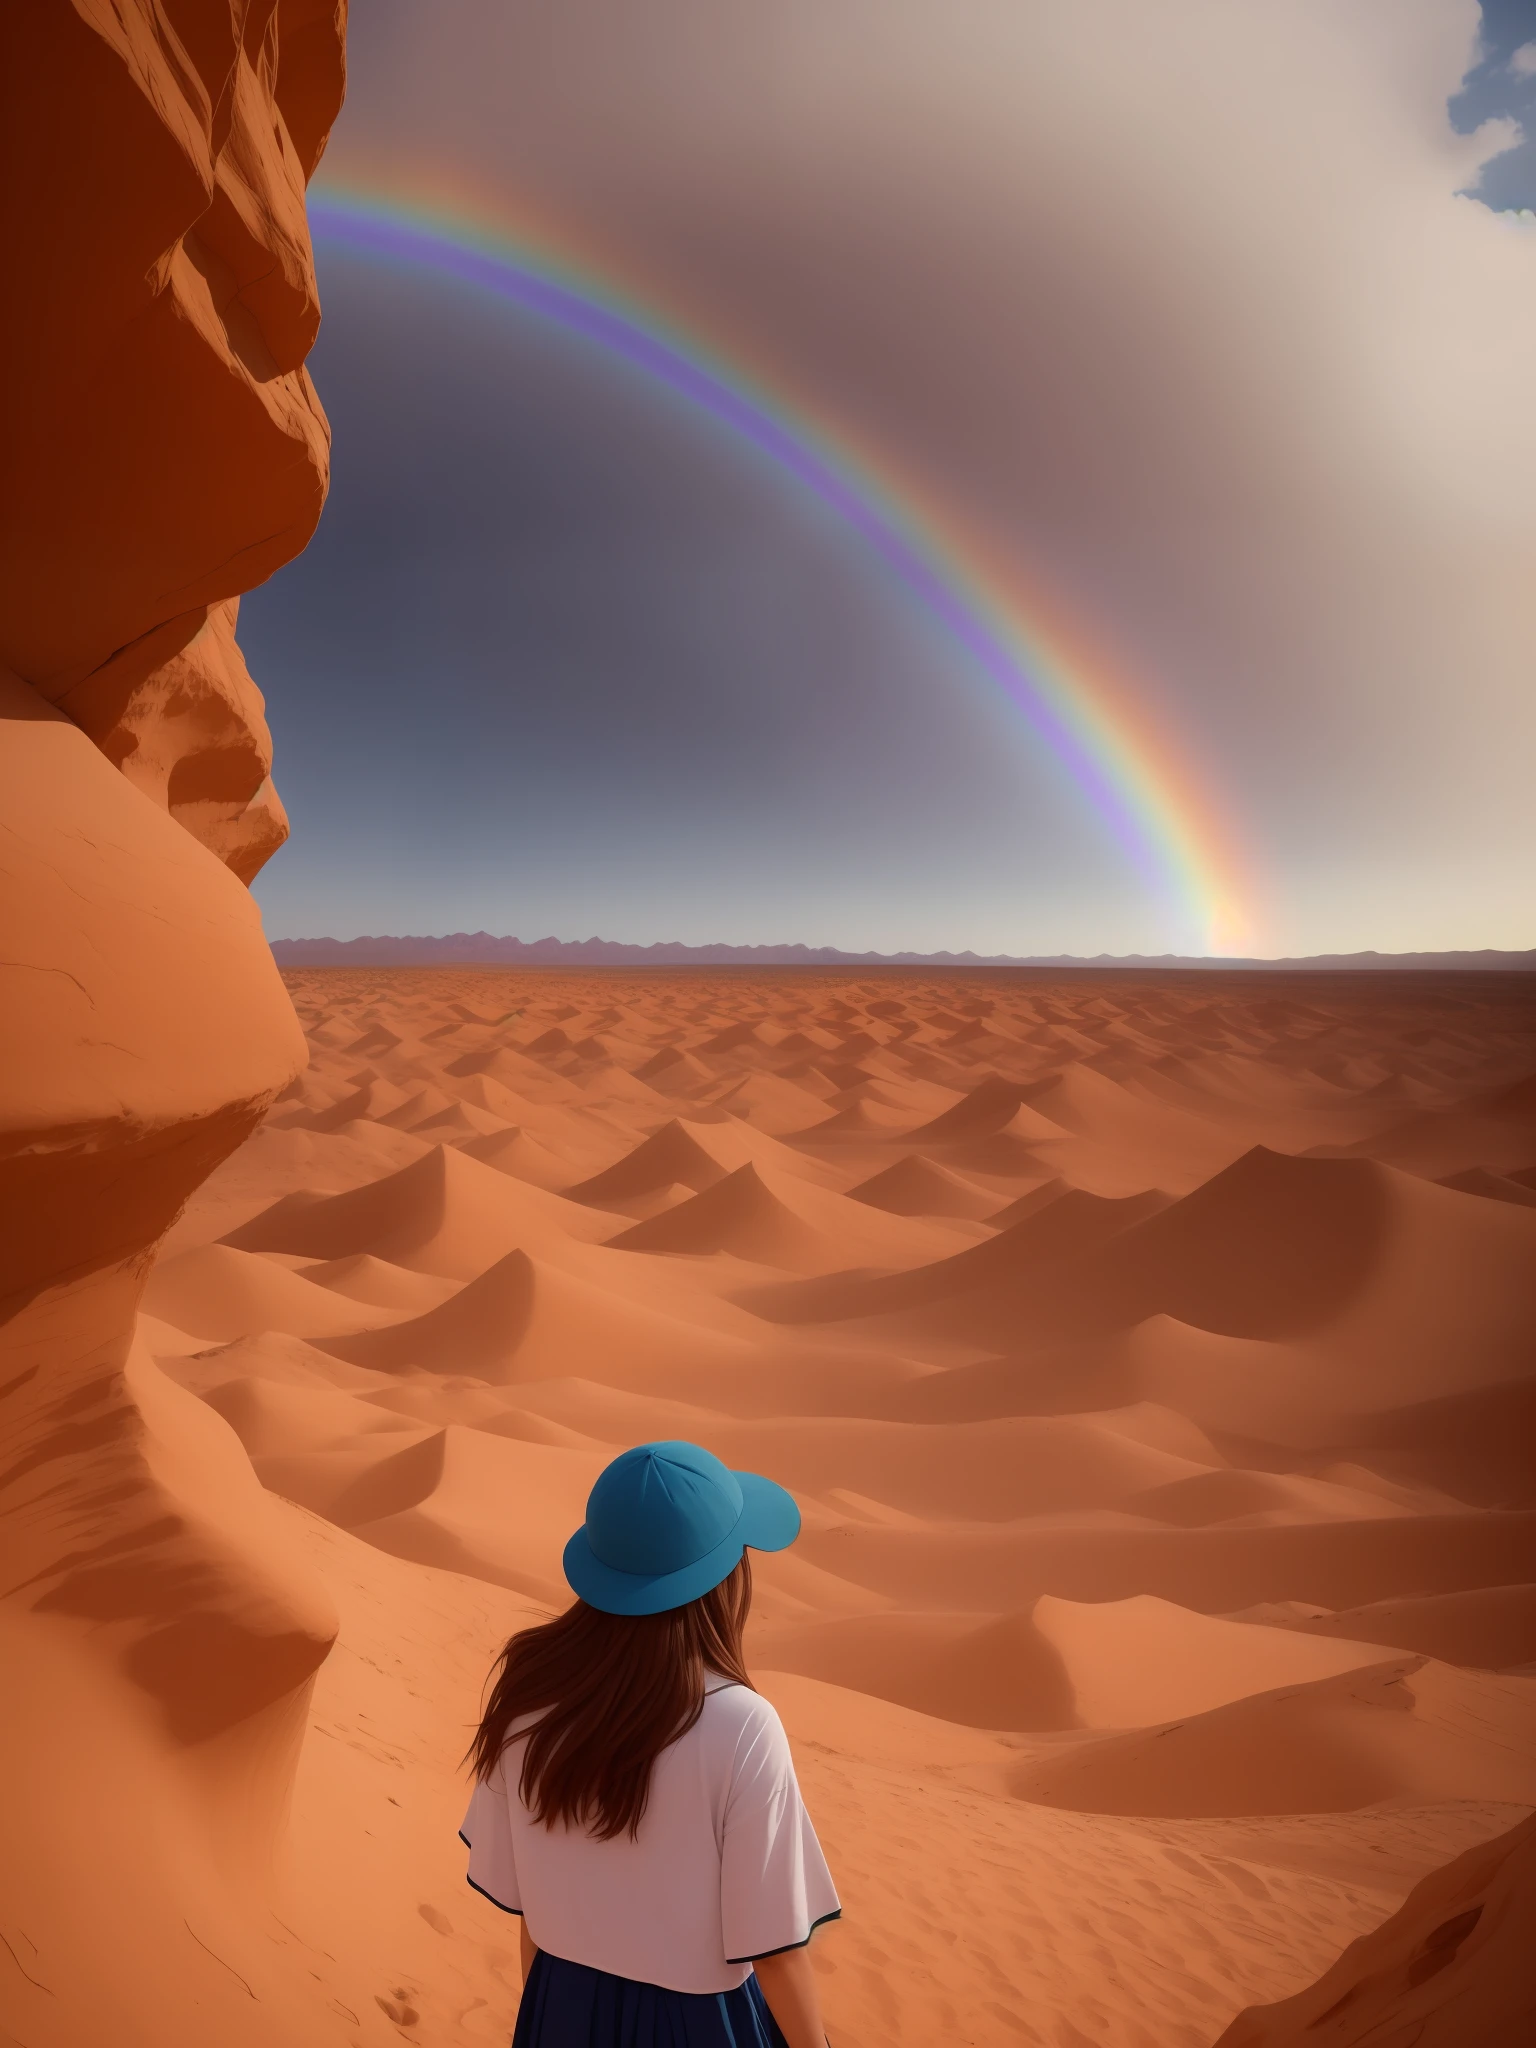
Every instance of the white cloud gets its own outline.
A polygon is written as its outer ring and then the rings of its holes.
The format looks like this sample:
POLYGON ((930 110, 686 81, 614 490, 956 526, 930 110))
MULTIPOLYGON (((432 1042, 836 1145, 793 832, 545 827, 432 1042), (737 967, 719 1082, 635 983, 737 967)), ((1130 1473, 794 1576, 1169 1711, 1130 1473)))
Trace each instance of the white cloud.
POLYGON ((1516 76, 1525 77, 1536 75, 1536 40, 1517 48, 1509 60, 1509 68, 1516 76))

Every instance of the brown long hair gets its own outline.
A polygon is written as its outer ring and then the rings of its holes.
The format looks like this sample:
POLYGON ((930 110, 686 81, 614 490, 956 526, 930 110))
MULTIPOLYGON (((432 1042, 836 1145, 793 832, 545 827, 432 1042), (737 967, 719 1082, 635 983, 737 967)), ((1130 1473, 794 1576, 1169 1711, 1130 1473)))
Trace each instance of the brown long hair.
POLYGON ((521 1715, 540 1715, 526 1736, 519 1785, 521 1799, 535 1820, 551 1828, 560 1823, 585 1829, 599 1841, 636 1834, 648 1801, 652 1768, 660 1753, 696 1723, 702 1711, 708 1671, 750 1688, 743 1662, 742 1633, 751 1603, 751 1570, 746 1553, 722 1585, 687 1605, 651 1616, 622 1617, 577 1602, 557 1618, 511 1637, 498 1661, 487 1707, 468 1754, 478 1781, 488 1777, 502 1754, 512 1722, 521 1715))

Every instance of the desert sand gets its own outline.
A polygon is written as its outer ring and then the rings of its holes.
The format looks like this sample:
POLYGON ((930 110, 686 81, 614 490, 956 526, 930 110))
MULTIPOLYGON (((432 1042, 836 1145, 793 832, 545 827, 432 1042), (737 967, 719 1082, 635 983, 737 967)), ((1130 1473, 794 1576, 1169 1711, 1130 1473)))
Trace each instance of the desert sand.
MULTIPOLYGON (((186 1919, 296 2039, 466 2041, 505 2037, 518 1995, 508 1924, 461 1883, 458 1765, 490 1654, 509 1628, 565 1602, 558 1552, 602 1463, 628 1442, 682 1434, 794 1488, 806 1521, 800 1545, 760 1564, 750 1658, 795 1735, 809 1794, 845 1895, 845 1923, 817 1942, 835 2040, 1210 2044, 1242 2009, 1297 1996, 1452 1858, 1485 1850, 1536 1805, 1536 1487, 1528 1436, 1536 1330, 1536 1211, 1494 1185, 1459 1186, 1472 1133, 1514 1189, 1536 1158, 1536 1003, 1522 980, 984 974, 966 977, 313 970, 287 977, 311 1060, 170 1228, 145 1287, 137 1366, 265 1487, 281 1542, 309 1564, 341 1617, 337 1646, 316 1674, 285 1832, 186 1919)), ((187 1731, 229 1799, 238 1765, 187 1731)))

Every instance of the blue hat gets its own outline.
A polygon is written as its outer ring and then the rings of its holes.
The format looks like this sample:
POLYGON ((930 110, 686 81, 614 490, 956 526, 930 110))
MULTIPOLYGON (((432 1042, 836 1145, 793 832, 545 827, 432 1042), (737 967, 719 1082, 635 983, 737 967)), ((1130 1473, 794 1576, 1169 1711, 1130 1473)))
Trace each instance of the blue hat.
POLYGON ((565 1546, 563 1562, 568 1583, 587 1605, 612 1614, 634 1616, 654 1614, 683 1606, 719 1586, 737 1566, 747 1546, 771 1552, 787 1547, 799 1533, 802 1519, 791 1495, 775 1482, 752 1473, 735 1473, 702 1447, 680 1440, 644 1444, 622 1454, 603 1470, 588 1499, 586 1521, 565 1546))

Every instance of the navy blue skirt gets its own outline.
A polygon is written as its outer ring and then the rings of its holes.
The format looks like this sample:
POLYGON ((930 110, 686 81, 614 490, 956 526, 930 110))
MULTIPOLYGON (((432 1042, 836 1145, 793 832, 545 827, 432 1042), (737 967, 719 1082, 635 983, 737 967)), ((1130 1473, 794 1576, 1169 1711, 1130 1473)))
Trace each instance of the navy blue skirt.
POLYGON ((738 1989, 720 1993, 691 1994, 626 1979, 538 1952, 525 1985, 511 2048, 788 2048, 753 1975, 738 1989))

